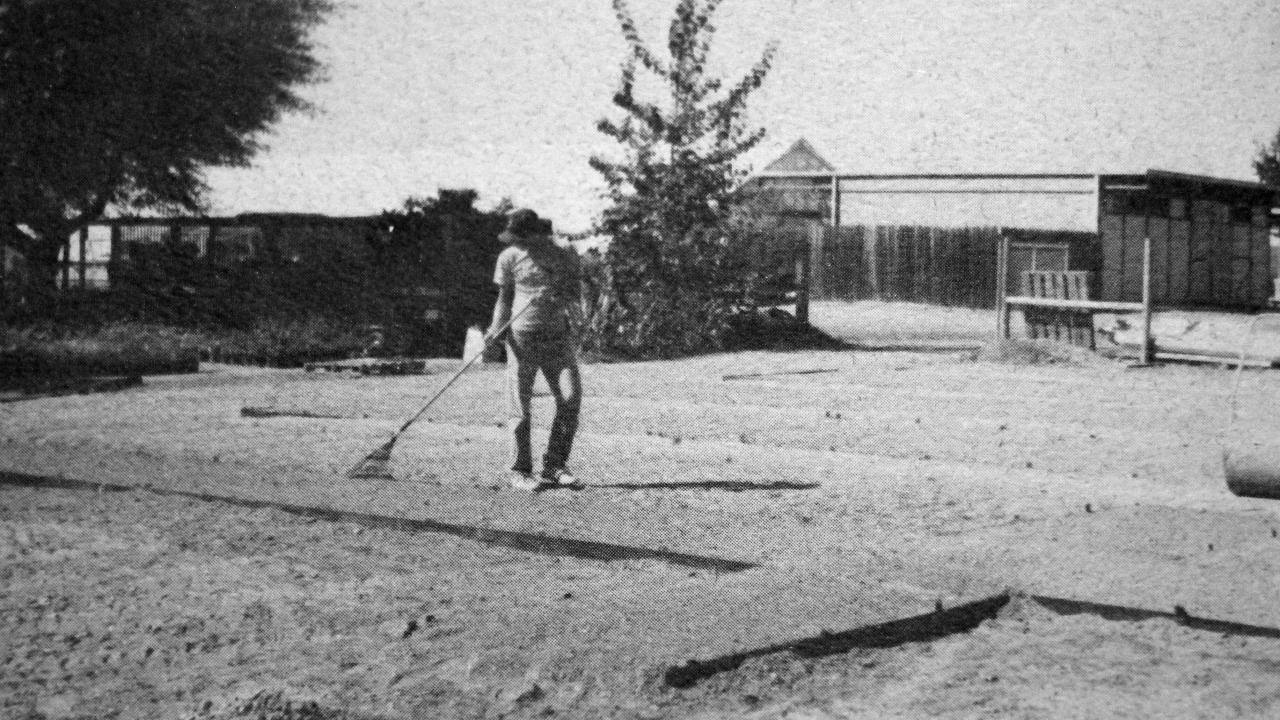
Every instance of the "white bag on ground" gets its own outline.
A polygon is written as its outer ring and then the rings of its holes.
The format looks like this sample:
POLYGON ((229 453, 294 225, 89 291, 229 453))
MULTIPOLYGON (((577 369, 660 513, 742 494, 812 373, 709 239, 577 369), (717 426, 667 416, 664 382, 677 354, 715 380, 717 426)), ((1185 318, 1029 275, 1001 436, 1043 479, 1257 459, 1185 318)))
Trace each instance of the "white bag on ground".
MULTIPOLYGON (((483 331, 477 327, 473 326, 468 328, 464 344, 463 360, 468 361, 478 355, 483 353, 485 349, 484 336, 483 331)), ((487 362, 487 358, 481 357, 479 363, 487 362)))

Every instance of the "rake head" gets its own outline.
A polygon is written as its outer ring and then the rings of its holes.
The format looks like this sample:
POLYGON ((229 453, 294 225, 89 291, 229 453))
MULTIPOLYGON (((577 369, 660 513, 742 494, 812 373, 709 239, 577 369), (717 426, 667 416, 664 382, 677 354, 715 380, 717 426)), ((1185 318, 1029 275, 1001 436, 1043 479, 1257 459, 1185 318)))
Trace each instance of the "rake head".
POLYGON ((388 467, 392 449, 395 442, 394 438, 370 453, 353 467, 346 476, 351 479, 368 480, 395 480, 388 467))

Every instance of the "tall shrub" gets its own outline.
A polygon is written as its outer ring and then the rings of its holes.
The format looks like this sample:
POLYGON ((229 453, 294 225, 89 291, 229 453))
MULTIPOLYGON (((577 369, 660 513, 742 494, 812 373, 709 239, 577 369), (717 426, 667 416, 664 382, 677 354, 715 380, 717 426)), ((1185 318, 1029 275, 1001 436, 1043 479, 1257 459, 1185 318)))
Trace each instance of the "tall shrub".
POLYGON ((588 347, 639 357, 666 357, 721 348, 735 312, 750 303, 751 275, 746 256, 745 227, 735 207, 734 190, 744 176, 736 162, 765 136, 762 128, 749 129, 744 119, 748 97, 763 84, 776 50, 771 43, 744 77, 730 85, 708 73, 706 65, 715 28, 710 22, 721 0, 680 0, 668 28, 667 57, 660 58, 642 39, 625 0, 613 0, 613 8, 629 50, 612 103, 621 111, 621 118, 599 120, 598 130, 618 143, 620 158, 592 157, 591 164, 606 180, 608 204, 597 229, 612 238, 595 278, 601 289, 588 322, 588 347), (658 103, 640 99, 635 90, 641 72, 660 81, 664 96, 658 103))
POLYGON ((1261 182, 1273 185, 1280 186, 1280 130, 1268 145, 1259 148, 1253 162, 1255 171, 1261 182))

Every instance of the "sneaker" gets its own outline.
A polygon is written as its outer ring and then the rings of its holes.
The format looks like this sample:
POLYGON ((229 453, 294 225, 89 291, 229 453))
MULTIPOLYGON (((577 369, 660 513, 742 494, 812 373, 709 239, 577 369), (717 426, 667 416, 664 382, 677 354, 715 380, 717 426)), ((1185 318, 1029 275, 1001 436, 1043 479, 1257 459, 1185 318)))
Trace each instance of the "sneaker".
POLYGON ((545 483, 563 489, 581 489, 585 486, 565 468, 559 468, 551 470, 544 470, 542 477, 545 483))
POLYGON ((531 473, 512 471, 509 477, 509 483, 512 488, 517 490, 533 492, 538 490, 542 485, 531 473))

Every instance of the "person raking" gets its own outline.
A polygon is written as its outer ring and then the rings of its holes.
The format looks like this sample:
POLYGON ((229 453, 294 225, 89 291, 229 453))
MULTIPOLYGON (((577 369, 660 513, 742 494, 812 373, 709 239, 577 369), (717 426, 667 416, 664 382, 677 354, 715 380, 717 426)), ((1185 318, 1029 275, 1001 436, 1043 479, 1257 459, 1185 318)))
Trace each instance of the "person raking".
POLYGON ((554 242, 550 221, 525 208, 511 212, 500 240, 508 245, 497 258, 494 281, 500 288, 487 338, 505 341, 507 352, 507 390, 511 421, 512 457, 510 484, 520 490, 537 491, 559 487, 579 490, 583 485, 566 468, 579 421, 582 389, 577 357, 579 345, 577 314, 581 268, 576 250, 554 242), (555 402, 555 413, 540 474, 534 475, 532 447, 532 390, 538 371, 543 373, 555 402), (494 336, 514 315, 514 320, 501 338, 494 336))

